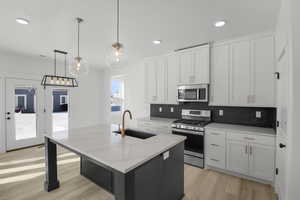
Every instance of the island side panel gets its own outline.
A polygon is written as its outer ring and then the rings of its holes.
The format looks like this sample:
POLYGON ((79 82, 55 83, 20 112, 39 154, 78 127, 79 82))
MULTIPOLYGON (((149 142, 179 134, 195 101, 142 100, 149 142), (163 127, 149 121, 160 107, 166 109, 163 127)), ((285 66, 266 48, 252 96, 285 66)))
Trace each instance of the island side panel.
POLYGON ((93 162, 88 158, 84 156, 81 156, 80 167, 80 174, 85 177, 87 178, 99 186, 108 191, 111 193, 113 193, 113 174, 112 170, 105 169, 105 168, 100 166, 93 162))
POLYGON ((184 194, 184 143, 182 142, 149 161, 143 165, 135 169, 134 170, 134 196, 133 200, 178 200, 183 198, 184 194))
POLYGON ((45 170, 46 170, 44 186, 45 190, 49 192, 55 189, 59 188, 59 182, 57 178, 57 145, 50 140, 49 138, 45 137, 45 170))

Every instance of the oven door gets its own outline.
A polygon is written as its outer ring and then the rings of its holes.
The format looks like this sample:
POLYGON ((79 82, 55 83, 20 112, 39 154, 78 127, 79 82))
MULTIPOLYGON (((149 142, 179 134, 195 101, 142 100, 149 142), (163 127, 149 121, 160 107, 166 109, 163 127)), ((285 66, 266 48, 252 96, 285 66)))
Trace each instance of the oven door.
POLYGON ((187 130, 183 130, 174 128, 173 130, 172 128, 172 134, 184 136, 186 137, 186 139, 184 143, 184 148, 185 154, 199 157, 200 158, 204 158, 204 132, 199 132, 187 130))

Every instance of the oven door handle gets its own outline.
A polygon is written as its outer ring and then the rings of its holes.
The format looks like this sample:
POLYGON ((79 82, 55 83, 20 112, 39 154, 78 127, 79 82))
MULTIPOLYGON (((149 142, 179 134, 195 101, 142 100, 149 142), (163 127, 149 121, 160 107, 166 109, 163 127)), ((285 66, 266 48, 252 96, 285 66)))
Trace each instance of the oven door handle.
POLYGON ((193 131, 191 130, 186 130, 174 128, 172 128, 172 132, 173 131, 184 133, 196 135, 202 135, 203 137, 204 133, 204 132, 193 131))

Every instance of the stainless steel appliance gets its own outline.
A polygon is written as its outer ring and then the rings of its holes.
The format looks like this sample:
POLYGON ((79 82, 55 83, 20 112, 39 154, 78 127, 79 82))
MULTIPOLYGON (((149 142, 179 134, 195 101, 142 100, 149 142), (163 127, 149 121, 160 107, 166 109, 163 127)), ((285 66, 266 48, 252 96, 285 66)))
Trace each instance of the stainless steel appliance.
POLYGON ((172 133, 178 135, 186 136, 185 144, 184 157, 185 163, 200 167, 200 168, 204 168, 204 147, 205 127, 211 120, 211 110, 192 110, 182 109, 182 114, 181 112, 182 119, 174 121, 172 125, 172 133))
POLYGON ((197 84, 193 85, 184 85, 178 86, 178 102, 208 102, 208 84, 197 84))

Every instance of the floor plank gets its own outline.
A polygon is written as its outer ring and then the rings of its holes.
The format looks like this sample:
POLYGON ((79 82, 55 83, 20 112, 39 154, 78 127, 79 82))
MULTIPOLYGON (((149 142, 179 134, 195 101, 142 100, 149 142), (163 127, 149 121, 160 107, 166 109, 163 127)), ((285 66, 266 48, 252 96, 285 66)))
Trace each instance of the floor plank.
MULTIPOLYGON (((72 153, 62 148, 58 148, 59 161, 58 172, 58 176, 61 184, 60 188, 49 193, 44 191, 43 185, 44 179, 44 148, 36 147, 0 154, 0 200, 58 200, 115 200, 112 195, 80 175, 79 172, 80 167, 79 162, 79 157, 72 153)), ((271 186, 262 184, 221 173, 210 170, 205 170, 186 165, 184 166, 185 174, 185 195, 184 200, 275 200, 276 197, 271 186)))

